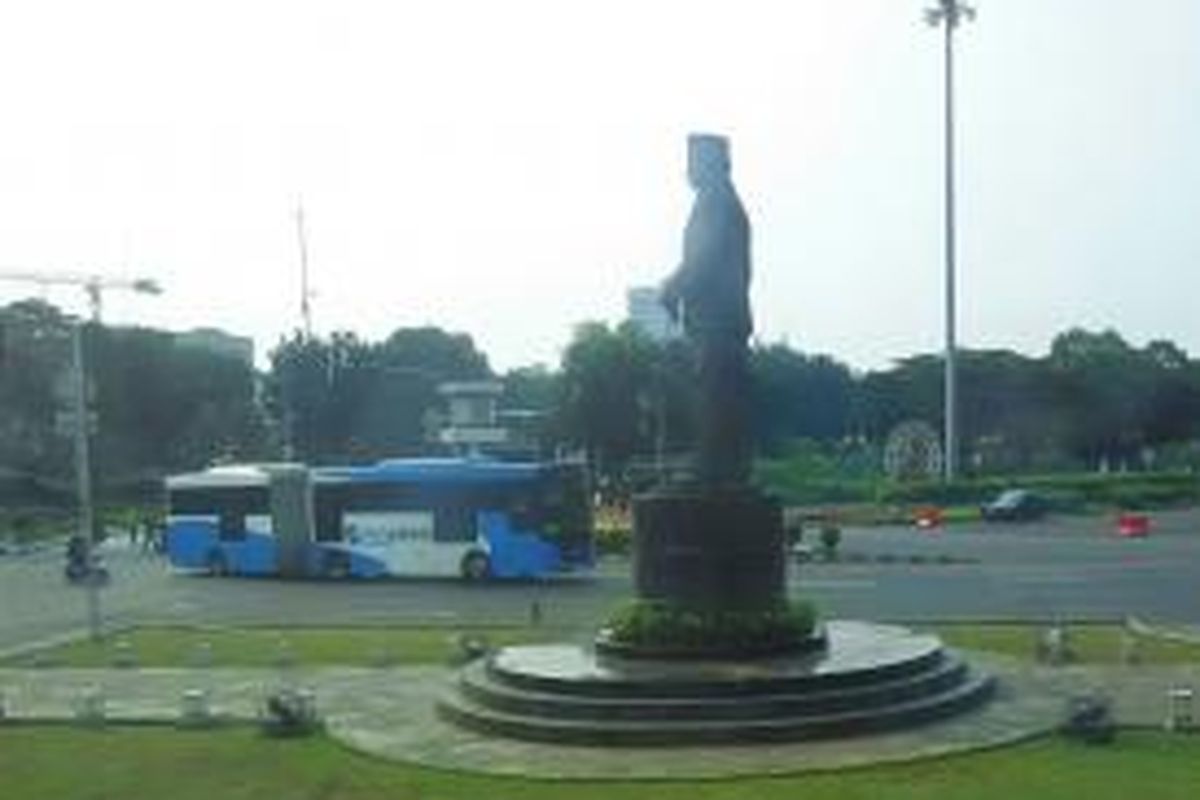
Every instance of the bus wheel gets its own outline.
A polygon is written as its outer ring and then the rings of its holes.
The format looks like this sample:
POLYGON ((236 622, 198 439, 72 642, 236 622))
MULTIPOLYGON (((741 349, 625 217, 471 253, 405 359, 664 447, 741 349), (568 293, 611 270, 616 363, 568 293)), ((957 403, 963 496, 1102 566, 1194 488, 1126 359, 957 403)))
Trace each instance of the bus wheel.
POLYGON ((461 574, 465 579, 473 581, 482 581, 489 577, 491 572, 490 561, 485 553, 477 551, 473 551, 464 556, 461 566, 461 574))
POLYGON ((323 563, 323 574, 326 578, 335 579, 343 579, 349 577, 350 573, 350 560, 347 553, 327 553, 323 563))
POLYGON ((228 576, 230 572, 227 560, 224 554, 219 551, 214 551, 208 556, 207 563, 207 568, 209 576, 228 576))

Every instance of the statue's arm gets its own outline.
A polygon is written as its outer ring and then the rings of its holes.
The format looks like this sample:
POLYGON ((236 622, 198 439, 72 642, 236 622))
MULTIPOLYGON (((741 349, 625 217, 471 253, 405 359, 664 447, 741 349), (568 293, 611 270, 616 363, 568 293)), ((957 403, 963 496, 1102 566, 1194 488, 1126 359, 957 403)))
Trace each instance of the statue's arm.
POLYGON ((679 319, 680 306, 683 298, 683 287, 686 264, 681 264, 662 284, 659 289, 659 301, 674 321, 679 319))

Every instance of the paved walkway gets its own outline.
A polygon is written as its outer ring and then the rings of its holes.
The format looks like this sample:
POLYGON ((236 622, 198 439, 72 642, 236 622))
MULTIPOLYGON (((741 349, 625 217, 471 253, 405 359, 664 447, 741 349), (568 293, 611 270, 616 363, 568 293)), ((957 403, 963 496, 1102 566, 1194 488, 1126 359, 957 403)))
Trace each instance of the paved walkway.
POLYGON ((109 721, 173 723, 179 719, 184 693, 191 689, 208 689, 213 712, 224 720, 254 720, 267 692, 286 686, 311 689, 330 735, 351 748, 382 757, 440 768, 499 774, 565 778, 705 777, 821 770, 926 757, 1004 744, 1043 733, 1057 724, 1067 695, 1090 688, 1106 692, 1113 700, 1121 724, 1158 726, 1164 718, 1166 689, 1178 685, 1200 686, 1200 665, 1043 668, 993 656, 972 654, 972 663, 1000 678, 999 696, 983 710, 907 731, 847 739, 772 745, 672 748, 593 748, 526 743, 481 736, 442 722, 434 713, 434 699, 451 685, 452 673, 438 666, 382 669, 329 668, 263 669, 80 669, 0 670, 0 686, 6 718, 15 721, 74 721, 87 694, 102 694, 109 721))

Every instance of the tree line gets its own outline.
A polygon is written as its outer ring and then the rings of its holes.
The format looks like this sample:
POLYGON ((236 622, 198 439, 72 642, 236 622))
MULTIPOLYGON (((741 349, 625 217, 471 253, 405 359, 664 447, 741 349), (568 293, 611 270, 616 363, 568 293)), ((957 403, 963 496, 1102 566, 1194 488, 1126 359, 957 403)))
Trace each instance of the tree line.
MULTIPOLYGON (((163 475, 226 461, 294 459, 312 462, 354 462, 434 452, 445 409, 437 387, 447 381, 500 378, 505 386, 501 406, 527 411, 532 442, 541 456, 567 451, 583 453, 600 473, 615 478, 642 464, 687 453, 695 435, 689 346, 681 340, 656 342, 629 325, 583 324, 577 328, 558 365, 521 367, 498 375, 469 335, 428 327, 401 327, 381 341, 368 341, 351 332, 283 338, 271 351, 266 371, 219 353, 181 345, 170 333, 145 328, 84 326, 91 383, 89 398, 96 416, 94 462, 101 489, 158 482, 163 475)), ((1073 329, 1056 336, 1046 356, 1030 356, 1007 350, 965 350, 960 355, 960 421, 964 467, 977 473, 1195 466, 1200 435, 1200 363, 1168 340, 1135 347, 1115 332, 1073 329)), ((809 450, 832 454, 849 470, 879 471, 883 444, 899 424, 916 419, 941 429, 943 359, 930 354, 905 357, 886 368, 859 373, 831 356, 805 353, 783 342, 752 347, 753 423, 760 457, 772 458, 809 450)), ((64 427, 70 360, 69 319, 48 303, 29 299, 0 308, 0 494, 69 488, 73 474, 71 440, 64 427)))

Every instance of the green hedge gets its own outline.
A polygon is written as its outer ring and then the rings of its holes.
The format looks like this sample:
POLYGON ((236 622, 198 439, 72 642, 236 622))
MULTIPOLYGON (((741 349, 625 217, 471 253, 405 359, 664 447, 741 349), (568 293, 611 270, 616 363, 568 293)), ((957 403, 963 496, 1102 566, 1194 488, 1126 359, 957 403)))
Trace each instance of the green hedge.
POLYGON ((774 609, 747 611, 690 609, 653 601, 637 600, 627 604, 611 617, 606 627, 612 639, 624 645, 685 650, 690 648, 707 649, 717 643, 731 647, 769 648, 777 644, 787 646, 801 642, 811 634, 816 624, 816 609, 811 603, 804 601, 785 603, 774 609))
POLYGON ((947 483, 936 481, 897 483, 887 481, 811 479, 788 469, 788 462, 763 462, 758 465, 756 473, 761 484, 789 505, 841 505, 871 503, 887 506, 938 505, 977 505, 992 499, 1003 490, 1018 487, 1035 491, 1047 499, 1054 510, 1065 512, 1081 511, 1091 507, 1142 509, 1182 506, 1200 502, 1200 476, 1186 472, 1129 473, 1113 474, 1085 473, 969 478, 947 483))
POLYGON ((1200 501, 1200 479, 1189 473, 1128 473, 1124 474, 1077 474, 969 479, 949 483, 933 482, 883 485, 877 497, 882 503, 955 505, 983 503, 1005 489, 1018 487, 1032 490, 1044 496, 1056 511, 1078 511, 1090 506, 1136 509, 1155 508, 1186 505, 1200 501))

